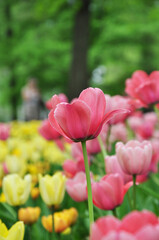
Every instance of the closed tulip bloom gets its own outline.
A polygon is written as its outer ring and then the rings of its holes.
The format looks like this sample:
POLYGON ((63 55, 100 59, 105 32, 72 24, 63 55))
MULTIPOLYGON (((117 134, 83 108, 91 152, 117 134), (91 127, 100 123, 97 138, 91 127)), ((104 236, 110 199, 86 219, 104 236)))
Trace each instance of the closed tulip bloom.
POLYGON ((65 191, 65 182, 66 178, 65 177, 61 172, 57 172, 53 176, 45 175, 43 178, 40 174, 39 177, 39 187, 41 196, 43 200, 46 204, 51 206, 52 205, 56 205, 60 204, 63 200, 65 191))
POLYGON ((94 205, 101 209, 106 210, 112 210, 118 206, 123 202, 125 192, 124 187, 124 185, 122 177, 118 174, 110 174, 105 176, 98 182, 93 182, 92 185, 92 189, 93 201, 94 205))
POLYGON ((15 223, 12 227, 8 230, 5 224, 0 220, 0 239, 3 240, 23 240, 24 236, 24 223, 20 221, 15 223))
POLYGON ((67 180, 66 185, 66 190, 67 192, 73 200, 78 202, 86 200, 88 198, 87 193, 86 187, 87 185, 86 180, 86 176, 84 172, 80 172, 76 174, 74 178, 70 179, 67 180))
POLYGON ((84 141, 95 138, 98 136, 101 130, 104 123, 109 121, 116 114, 121 112, 125 112, 127 110, 117 110, 106 112, 106 101, 104 93, 100 89, 96 88, 87 88, 81 92, 79 98, 74 100, 71 104, 67 103, 58 103, 58 101, 55 101, 54 106, 49 115, 49 120, 51 124, 59 133, 65 137, 70 139, 76 142, 80 141, 84 141))
POLYGON ((41 136, 47 140, 53 140, 58 139, 61 135, 53 128, 52 127, 49 121, 47 119, 43 121, 39 129, 39 134, 40 132, 41 136))
POLYGON ((26 175, 23 180, 19 175, 15 174, 12 174, 5 176, 2 183, 2 187, 7 203, 13 206, 18 206, 25 203, 27 200, 29 196, 31 189, 31 175, 26 175))
POLYGON ((139 142, 135 140, 131 140, 124 145, 122 142, 118 142, 116 145, 116 154, 120 165, 122 169, 126 174, 135 175, 139 175, 147 173, 148 170, 151 162, 152 156, 152 147, 151 143, 147 141, 139 142))
POLYGON ((18 212, 18 218, 19 220, 24 222, 26 224, 31 224, 35 223, 38 219, 40 215, 41 209, 38 207, 28 207, 26 208, 20 208, 18 212))

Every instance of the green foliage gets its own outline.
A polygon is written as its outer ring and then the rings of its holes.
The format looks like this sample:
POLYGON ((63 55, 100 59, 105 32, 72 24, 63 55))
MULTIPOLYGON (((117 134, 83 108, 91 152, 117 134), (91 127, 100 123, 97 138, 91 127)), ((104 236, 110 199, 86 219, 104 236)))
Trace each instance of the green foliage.
MULTIPOLYGON (((29 77, 35 77, 39 80, 39 84, 44 100, 48 99, 55 93, 63 92, 68 93, 68 85, 72 55, 73 37, 73 30, 76 14, 81 4, 81 0, 57 0, 53 1, 49 0, 24 1, 16 0, 12 1, 6 0, 0 1, 0 18, 1 24, 0 37, 1 41, 0 46, 0 90, 0 107, 11 105, 11 94, 17 97, 16 105, 21 103, 20 91, 29 77), (10 88, 13 77, 15 80, 14 87, 10 88)), ((159 37, 157 33, 159 28, 159 0, 140 0, 124 0, 120 1, 116 0, 109 1, 99 0, 91 0, 89 9, 91 14, 90 25, 90 36, 88 58, 88 69, 90 85, 99 87, 111 95, 124 93, 124 85, 125 79, 131 76, 132 72, 138 69, 142 69, 148 72, 158 69, 159 47, 158 49, 159 37), (105 71, 98 81, 98 77, 93 75, 93 71, 101 66, 104 66, 105 71)))

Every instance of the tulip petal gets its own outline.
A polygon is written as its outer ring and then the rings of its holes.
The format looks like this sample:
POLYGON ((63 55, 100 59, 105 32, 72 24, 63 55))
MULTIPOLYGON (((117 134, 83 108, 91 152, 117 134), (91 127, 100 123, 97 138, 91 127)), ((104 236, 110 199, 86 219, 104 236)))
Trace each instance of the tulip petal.
POLYGON ((79 99, 83 101, 90 107, 91 113, 91 125, 89 131, 90 135, 94 135, 94 133, 98 127, 102 120, 103 119, 106 107, 106 102, 104 93, 98 88, 88 88, 84 90, 80 93, 79 99))
POLYGON ((75 141, 80 141, 86 139, 87 139, 89 130, 90 128, 91 117, 91 113, 90 109, 84 102, 79 100, 75 100, 72 104, 64 103, 59 103, 55 111, 54 116, 55 121, 57 122, 63 133, 62 135, 64 135, 71 139, 75 141))

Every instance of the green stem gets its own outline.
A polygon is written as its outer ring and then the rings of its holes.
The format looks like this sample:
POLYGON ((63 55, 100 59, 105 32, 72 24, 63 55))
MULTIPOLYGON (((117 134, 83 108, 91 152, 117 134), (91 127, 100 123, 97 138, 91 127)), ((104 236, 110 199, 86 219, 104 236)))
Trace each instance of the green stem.
POLYGON ((131 211, 133 209, 130 196, 129 191, 127 193, 127 197, 131 211))
POLYGON ((117 219, 117 212, 115 207, 112 211, 115 218, 116 217, 117 219))
POLYGON ((51 240, 56 240, 57 238, 55 231, 55 227, 54 218, 54 206, 51 206, 52 220, 52 229, 51 240))
POLYGON ((88 205, 89 215, 90 227, 91 225, 94 221, 93 203, 92 198, 92 192, 91 183, 90 174, 88 160, 86 146, 86 141, 82 142, 81 141, 83 153, 85 166, 86 177, 87 183, 88 199, 88 205))
POLYGON ((28 240, 31 240, 31 225, 27 225, 28 229, 28 240))
POLYGON ((135 211, 136 207, 136 175, 133 175, 133 208, 135 211))
POLYGON ((103 158, 105 170, 105 174, 106 172, 106 165, 105 158, 107 155, 107 153, 102 140, 100 135, 96 138, 98 138, 98 140, 101 150, 103 158))

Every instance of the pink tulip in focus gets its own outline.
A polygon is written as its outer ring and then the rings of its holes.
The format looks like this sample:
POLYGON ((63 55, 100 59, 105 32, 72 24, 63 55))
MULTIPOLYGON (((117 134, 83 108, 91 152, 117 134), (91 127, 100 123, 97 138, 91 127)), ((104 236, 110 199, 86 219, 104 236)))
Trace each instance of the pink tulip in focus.
POLYGON ((58 101, 54 101, 53 108, 49 114, 49 120, 52 126, 62 135, 76 142, 80 141, 84 141, 95 138, 98 136, 102 128, 103 124, 113 118, 116 114, 123 113, 127 112, 127 110, 121 109, 117 109, 113 111, 106 113, 106 102, 104 94, 100 89, 96 88, 87 88, 81 92, 79 98, 74 100, 71 104, 65 103, 59 103, 58 101))
POLYGON ((39 132, 41 135, 43 137, 47 140, 54 140, 60 137, 61 135, 53 128, 52 127, 48 119, 47 119, 43 121, 42 124, 39 129, 39 132))
POLYGON ((87 191, 86 187, 87 185, 86 180, 86 176, 84 172, 80 172, 76 174, 74 178, 70 179, 67 180, 66 185, 66 190, 67 192, 73 200, 78 202, 82 201, 87 200, 87 191))
MULTIPOLYGON (((59 99, 60 102, 68 102, 68 99, 66 95, 62 93, 58 95, 56 95, 59 99)), ((47 109, 50 110, 52 109, 52 99, 49 99, 45 104, 47 109)))
POLYGON ((92 224, 91 229, 90 240, 102 240, 104 236, 105 236, 111 232, 113 231, 117 231, 119 227, 120 223, 120 221, 116 218, 112 216, 106 216, 108 217, 103 217, 99 218, 96 222, 92 224))
POLYGON ((120 166, 120 165, 117 159, 116 155, 111 155, 113 156, 106 156, 105 160, 106 164, 105 163, 106 167, 106 172, 107 174, 111 174, 118 173, 123 178, 124 184, 125 184, 130 181, 132 181, 132 176, 129 175, 124 173, 120 166))
POLYGON ((0 123, 0 140, 4 141, 8 139, 10 134, 10 129, 9 125, 2 123, 0 123))
POLYGON ((147 105, 150 104, 155 103, 159 101, 159 71, 154 71, 149 75, 145 72, 141 70, 137 70, 139 71, 134 72, 132 76, 132 78, 126 80, 126 88, 125 90, 127 94, 134 98, 138 99, 142 102, 147 105))
POLYGON ((134 234, 138 232, 139 230, 148 225, 150 225, 154 226, 158 224, 159 224, 158 219, 155 215, 155 214, 149 211, 145 210, 141 212, 135 211, 134 211, 125 216, 122 221, 120 227, 120 231, 125 231, 134 234))
POLYGON ((110 174, 105 176, 98 182, 93 182, 92 185, 92 191, 93 201, 94 205, 101 209, 106 210, 112 210, 118 206, 123 202, 125 192, 124 189, 124 183, 122 177, 118 174, 110 174))
POLYGON ((135 140, 131 140, 124 145, 122 142, 118 142, 116 145, 116 154, 120 165, 122 169, 126 174, 135 175, 139 175, 147 173, 148 170, 151 162, 152 154, 152 147, 151 143, 147 141, 139 142, 135 140))

